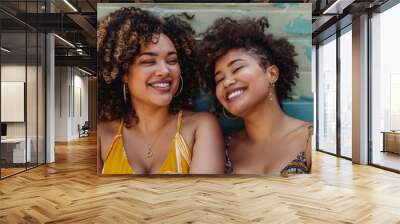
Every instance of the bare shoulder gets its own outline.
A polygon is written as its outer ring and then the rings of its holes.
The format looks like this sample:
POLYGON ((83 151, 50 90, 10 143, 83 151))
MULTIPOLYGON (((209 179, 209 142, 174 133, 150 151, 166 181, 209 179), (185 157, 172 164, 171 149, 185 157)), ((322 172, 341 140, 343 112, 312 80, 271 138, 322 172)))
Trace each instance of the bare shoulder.
POLYGON ((221 174, 224 170, 224 148, 222 132, 216 117, 210 113, 206 112, 190 112, 184 111, 183 116, 183 126, 185 126, 186 130, 190 129, 192 134, 191 136, 186 136, 189 141, 189 145, 192 144, 192 149, 193 149, 190 173, 203 174, 221 174))
POLYGON ((116 120, 112 121, 107 121, 99 122, 97 128, 97 134, 100 138, 110 136, 114 136, 117 134, 120 123, 120 121, 119 120, 116 120))
POLYGON ((308 122, 291 117, 290 116, 287 123, 289 132, 296 135, 297 136, 302 136, 306 135, 307 136, 311 133, 312 133, 313 124, 308 122))
POLYGON ((183 119, 186 125, 198 128, 198 127, 207 126, 220 125, 218 124, 218 120, 212 113, 206 112, 198 112, 184 111, 183 114, 183 119))

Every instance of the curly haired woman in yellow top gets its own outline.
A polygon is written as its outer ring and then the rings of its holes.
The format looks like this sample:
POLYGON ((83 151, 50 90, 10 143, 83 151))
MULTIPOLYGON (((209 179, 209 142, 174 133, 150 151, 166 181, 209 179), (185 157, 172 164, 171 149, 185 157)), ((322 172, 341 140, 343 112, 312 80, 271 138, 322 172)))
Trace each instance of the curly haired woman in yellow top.
POLYGON ((194 47, 193 30, 184 22, 172 16, 161 19, 143 10, 131 7, 118 10, 103 18, 98 27, 99 105, 98 145, 99 149, 98 163, 99 173, 104 174, 120 174, 199 173, 204 174, 223 173, 224 167, 224 156, 221 130, 215 117, 207 113, 196 113, 190 112, 191 99, 198 80, 194 71, 194 47))

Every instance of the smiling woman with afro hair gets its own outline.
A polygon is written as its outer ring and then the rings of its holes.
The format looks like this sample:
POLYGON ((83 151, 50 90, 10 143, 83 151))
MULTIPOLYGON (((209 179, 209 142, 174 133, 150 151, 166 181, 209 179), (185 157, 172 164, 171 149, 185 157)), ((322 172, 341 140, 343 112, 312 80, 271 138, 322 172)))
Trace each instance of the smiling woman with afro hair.
POLYGON ((233 115, 243 119, 245 126, 243 130, 227 137, 226 158, 226 171, 236 173, 277 173, 285 176, 291 173, 309 173, 311 168, 311 142, 312 128, 311 124, 305 122, 286 115, 282 109, 282 101, 290 98, 290 94, 297 78, 299 77, 297 70, 298 66, 295 60, 296 53, 293 45, 285 38, 277 38, 268 32, 269 24, 266 17, 256 19, 250 18, 234 19, 226 17, 216 20, 203 35, 203 39, 199 47, 201 63, 200 69, 204 81, 214 92, 218 101, 216 105, 217 112, 221 112, 228 117, 233 115))
POLYGON ((189 25, 174 16, 160 18, 147 11, 132 7, 118 10, 103 18, 98 26, 98 111, 99 123, 97 131, 98 139, 98 172, 102 174, 153 174, 223 173, 223 161, 224 157, 222 135, 218 122, 212 114, 206 113, 195 113, 190 111, 192 95, 198 84, 198 79, 194 70, 195 42, 193 38, 193 31, 189 25))

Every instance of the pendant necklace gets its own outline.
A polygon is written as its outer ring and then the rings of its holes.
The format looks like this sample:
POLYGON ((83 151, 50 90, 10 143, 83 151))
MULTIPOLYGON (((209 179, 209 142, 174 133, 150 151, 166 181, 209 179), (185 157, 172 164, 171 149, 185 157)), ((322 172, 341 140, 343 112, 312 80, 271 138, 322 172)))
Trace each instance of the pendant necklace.
POLYGON ((146 143, 145 142, 147 150, 146 155, 147 158, 149 159, 153 157, 153 152, 151 148, 152 148, 152 144, 148 144, 146 143))
POLYGON ((163 125, 160 131, 160 132, 151 143, 147 143, 145 139, 146 138, 143 138, 144 144, 145 142, 146 152, 146 157, 149 159, 153 157, 153 153, 152 148, 153 146, 157 141, 159 137, 163 132, 162 132, 164 127, 165 127, 168 122, 167 120, 166 124, 163 125))

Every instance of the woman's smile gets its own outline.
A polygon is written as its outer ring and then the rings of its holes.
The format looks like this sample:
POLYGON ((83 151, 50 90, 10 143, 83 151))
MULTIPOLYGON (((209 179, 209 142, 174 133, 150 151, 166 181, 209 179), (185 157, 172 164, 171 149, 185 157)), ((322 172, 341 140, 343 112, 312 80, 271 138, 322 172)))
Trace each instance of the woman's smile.
POLYGON ((149 86, 157 92, 162 93, 169 93, 171 90, 172 82, 172 78, 168 77, 166 78, 161 80, 153 81, 149 82, 148 85, 149 86))
POLYGON ((233 101, 239 98, 244 94, 247 89, 246 87, 237 87, 239 88, 234 88, 226 92, 225 97, 225 98, 229 104, 232 100, 233 101))

